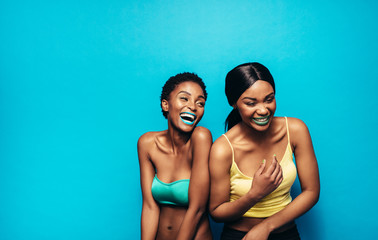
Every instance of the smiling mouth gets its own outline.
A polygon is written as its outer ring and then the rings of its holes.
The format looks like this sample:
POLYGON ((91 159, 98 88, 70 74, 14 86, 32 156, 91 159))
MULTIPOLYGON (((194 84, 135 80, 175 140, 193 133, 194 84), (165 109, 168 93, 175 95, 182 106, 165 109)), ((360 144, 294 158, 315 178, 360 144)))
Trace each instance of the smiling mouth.
POLYGON ((186 124, 191 125, 193 124, 197 117, 195 114, 188 112, 182 112, 181 114, 180 112, 180 117, 182 121, 186 124))
POLYGON ((267 124, 268 124, 270 117, 270 115, 264 117, 252 118, 252 120, 258 125, 263 126, 267 124))

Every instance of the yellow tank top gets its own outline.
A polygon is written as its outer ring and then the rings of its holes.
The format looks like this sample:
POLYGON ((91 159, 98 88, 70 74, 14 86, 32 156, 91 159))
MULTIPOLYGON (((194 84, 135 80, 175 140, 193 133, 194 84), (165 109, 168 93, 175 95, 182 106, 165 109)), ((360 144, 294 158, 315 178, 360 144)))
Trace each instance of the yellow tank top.
MULTIPOLYGON (((247 217, 264 218, 269 217, 286 207, 292 200, 290 193, 291 187, 295 180, 297 173, 296 167, 293 161, 293 155, 290 143, 290 136, 289 134, 287 118, 285 116, 286 122, 286 126, 288 139, 288 143, 283 157, 280 163, 283 173, 283 181, 273 192, 266 196, 259 202, 257 203, 244 214, 243 217, 247 217)), ((227 139, 232 151, 232 164, 230 170, 230 202, 234 201, 247 193, 251 187, 253 182, 253 178, 245 175, 240 171, 234 159, 234 151, 232 145, 227 136, 223 134, 223 136, 227 139)))

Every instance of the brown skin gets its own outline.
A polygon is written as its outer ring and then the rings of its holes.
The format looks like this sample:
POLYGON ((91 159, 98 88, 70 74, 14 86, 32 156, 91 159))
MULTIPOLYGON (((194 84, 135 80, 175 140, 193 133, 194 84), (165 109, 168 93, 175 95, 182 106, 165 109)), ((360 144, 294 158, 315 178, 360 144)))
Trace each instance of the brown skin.
POLYGON ((205 128, 196 126, 203 116, 205 100, 201 87, 196 83, 189 81, 180 84, 170 93, 169 100, 162 100, 162 109, 168 112, 168 130, 157 132, 149 132, 141 136, 138 142, 138 152, 140 167, 141 184, 143 199, 141 223, 141 240, 162 239, 166 240, 175 239, 212 239, 208 219, 206 214, 206 208, 209 192, 209 179, 208 162, 212 138, 210 131, 205 128), (151 187, 155 172, 161 181, 168 183, 182 179, 190 179, 189 190, 189 207, 181 207, 170 205, 159 205, 154 199, 151 193, 151 187), (180 112, 190 112, 196 114, 197 118, 193 125, 185 124, 180 118, 180 112))
POLYGON ((209 210, 215 220, 224 222, 228 227, 249 233, 242 239, 250 239, 263 240, 267 239, 270 233, 284 231, 292 226, 294 219, 308 211, 318 200, 320 188, 318 169, 310 135, 306 126, 300 119, 288 118, 290 138, 290 144, 294 153, 302 192, 289 205, 279 212, 268 218, 254 218, 242 217, 245 212, 267 195, 276 189, 282 181, 282 170, 279 164, 285 152, 288 142, 285 118, 279 117, 273 117, 276 107, 273 88, 270 84, 264 81, 257 81, 241 95, 234 107, 238 109, 243 121, 236 125, 226 133, 234 149, 236 163, 243 174, 254 178, 251 189, 247 194, 235 201, 229 203, 230 183, 230 176, 229 172, 232 162, 232 152, 227 140, 222 136, 214 142, 210 155, 210 170, 211 184, 209 210), (268 116, 270 115, 269 123, 264 126, 260 126, 254 122, 252 118, 268 116), (265 158, 266 162, 262 163, 265 158))

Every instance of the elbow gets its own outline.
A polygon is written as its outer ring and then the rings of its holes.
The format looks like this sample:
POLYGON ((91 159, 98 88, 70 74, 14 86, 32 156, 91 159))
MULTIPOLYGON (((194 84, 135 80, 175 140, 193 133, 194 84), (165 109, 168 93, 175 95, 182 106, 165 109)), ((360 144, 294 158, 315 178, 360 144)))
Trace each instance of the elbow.
POLYGON ((197 206, 187 209, 193 211, 194 215, 198 217, 199 218, 201 218, 206 212, 206 207, 204 206, 197 206))
POLYGON ((220 223, 224 223, 231 222, 237 220, 235 217, 235 219, 222 216, 219 216, 215 214, 210 214, 211 218, 215 221, 213 222, 220 223))
POLYGON ((209 214, 213 220, 217 223, 222 223, 230 221, 230 220, 227 215, 224 208, 222 208, 221 204, 219 205, 215 205, 209 204, 209 214))
POLYGON ((160 209, 158 205, 154 202, 150 202, 144 201, 142 204, 142 211, 153 212, 157 212, 155 211, 159 212, 160 209))
POLYGON ((207 205, 201 205, 203 204, 197 205, 195 204, 194 206, 193 204, 188 206, 187 212, 188 216, 192 216, 189 218, 192 218, 195 222, 200 221, 200 219, 204 217, 204 216, 208 214, 208 210, 206 206, 207 205))
POLYGON ((314 205, 319 201, 320 195, 320 190, 319 190, 315 193, 314 200, 314 205))
POLYGON ((215 208, 214 210, 209 210, 209 213, 212 219, 217 223, 221 223, 225 222, 224 216, 223 218, 220 214, 219 216, 218 210, 217 212, 215 208))
POLYGON ((320 196, 320 186, 318 187, 312 191, 313 195, 313 202, 314 206, 319 200, 320 196))
POLYGON ((311 206, 313 206, 319 201, 320 195, 320 191, 318 190, 312 190, 314 191, 309 191, 311 198, 310 196, 310 200, 311 206))

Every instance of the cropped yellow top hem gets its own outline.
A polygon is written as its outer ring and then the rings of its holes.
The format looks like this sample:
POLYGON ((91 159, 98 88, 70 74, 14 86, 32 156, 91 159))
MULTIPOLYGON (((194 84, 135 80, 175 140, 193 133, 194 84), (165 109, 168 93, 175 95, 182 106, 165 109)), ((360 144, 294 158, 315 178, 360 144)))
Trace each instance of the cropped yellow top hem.
MULTIPOLYGON (((293 155, 290 140, 287 118, 285 116, 286 122, 286 126, 288 139, 288 143, 283 157, 279 163, 280 163, 283 173, 283 181, 273 192, 264 197, 261 201, 257 203, 244 214, 243 217, 265 218, 269 217, 285 208, 292 200, 290 193, 290 190, 295 180, 297 173, 296 167, 293 161, 293 155)), ((247 193, 253 184, 253 178, 245 175, 241 172, 236 163, 234 157, 234 151, 232 145, 227 136, 223 134, 230 146, 232 151, 232 164, 230 170, 230 200, 231 202, 236 200, 247 193)))

